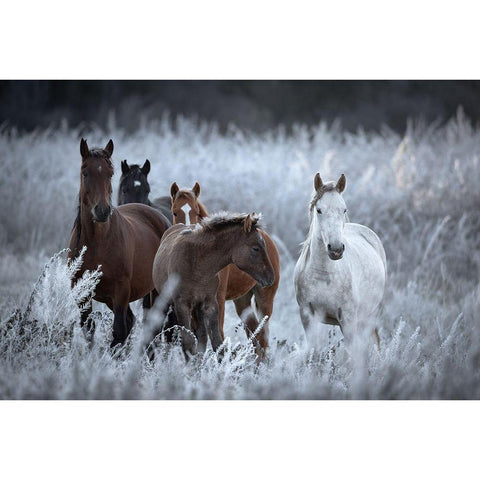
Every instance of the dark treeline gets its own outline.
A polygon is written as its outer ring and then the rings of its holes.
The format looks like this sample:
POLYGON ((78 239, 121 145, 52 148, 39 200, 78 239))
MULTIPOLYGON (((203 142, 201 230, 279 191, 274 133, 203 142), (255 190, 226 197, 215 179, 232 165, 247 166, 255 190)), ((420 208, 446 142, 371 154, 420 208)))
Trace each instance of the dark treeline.
POLYGON ((24 130, 55 125, 65 118, 72 127, 84 123, 106 126, 110 113, 114 112, 117 125, 131 131, 137 127, 142 118, 151 119, 161 117, 166 110, 173 114, 195 115, 202 119, 216 120, 223 129, 231 122, 243 128, 260 131, 282 124, 289 126, 296 122, 312 124, 323 120, 332 121, 338 118, 346 129, 355 130, 360 126, 368 130, 375 130, 385 124, 398 131, 403 131, 407 118, 420 118, 427 121, 444 120, 452 116, 461 104, 469 117, 477 121, 480 115, 480 81, 225 81, 11 81, 0 81, 0 122, 24 130))

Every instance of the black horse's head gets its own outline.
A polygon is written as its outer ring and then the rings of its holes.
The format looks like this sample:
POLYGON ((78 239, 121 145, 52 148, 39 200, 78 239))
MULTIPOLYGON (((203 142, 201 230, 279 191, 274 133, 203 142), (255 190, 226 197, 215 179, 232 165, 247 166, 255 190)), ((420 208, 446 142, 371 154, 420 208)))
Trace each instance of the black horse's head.
POLYGON ((147 159, 142 167, 136 164, 128 165, 127 160, 121 162, 122 175, 120 181, 118 196, 118 205, 121 205, 129 203, 140 203, 149 205, 150 203, 148 197, 150 192, 150 188, 147 177, 150 170, 150 161, 147 159))

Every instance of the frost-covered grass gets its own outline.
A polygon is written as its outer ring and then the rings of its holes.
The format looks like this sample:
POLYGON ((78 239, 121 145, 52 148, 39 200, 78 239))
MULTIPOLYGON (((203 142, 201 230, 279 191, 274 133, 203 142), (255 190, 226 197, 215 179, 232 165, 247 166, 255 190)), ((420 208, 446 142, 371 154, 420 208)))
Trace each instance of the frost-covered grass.
POLYGON ((0 196, 0 398, 413 398, 480 398, 480 268, 480 189, 480 131, 460 114, 444 126, 411 123, 403 137, 385 128, 381 133, 347 133, 338 125, 296 126, 291 134, 279 129, 260 135, 242 132, 232 126, 225 135, 220 135, 215 125, 180 118, 172 124, 168 118, 139 126, 134 135, 127 134, 112 123, 107 133, 95 127, 67 128, 22 134, 9 130, 0 132, 0 196), (224 358, 220 363, 211 351, 186 363, 179 347, 160 345, 154 363, 147 361, 140 348, 143 332, 141 307, 138 302, 132 307, 139 320, 125 349, 113 356, 108 348, 112 321, 112 313, 96 303, 98 326, 94 346, 90 349, 78 327, 79 311, 75 302, 90 293, 98 277, 85 278, 77 290, 71 291, 64 253, 47 260, 67 245, 77 198, 80 160, 78 150, 81 133, 94 145, 104 146, 110 137, 114 139, 115 190, 118 184, 120 163, 126 157, 131 164, 151 160, 152 197, 168 194, 171 182, 190 187, 198 180, 202 187, 202 199, 209 210, 262 211, 268 231, 274 235, 281 253, 282 277, 270 325, 271 346, 266 364, 256 365, 252 346, 247 340, 232 305, 227 306, 224 358), (361 338, 348 353, 337 328, 325 326, 323 341, 314 352, 306 347, 293 290, 293 269, 308 228, 307 206, 316 170, 325 180, 336 179, 342 171, 348 177, 345 197, 351 220, 373 227, 385 244, 389 271, 385 305, 377 320, 381 339, 380 352, 361 338))

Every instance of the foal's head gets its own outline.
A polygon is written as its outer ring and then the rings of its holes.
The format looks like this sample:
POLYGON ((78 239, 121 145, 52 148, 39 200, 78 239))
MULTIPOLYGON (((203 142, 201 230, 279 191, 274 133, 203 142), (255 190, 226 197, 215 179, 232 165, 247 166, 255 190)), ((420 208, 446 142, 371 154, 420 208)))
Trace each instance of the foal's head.
POLYGON ((220 213, 206 219, 201 222, 203 229, 208 231, 227 236, 222 238, 222 244, 229 245, 228 255, 231 255, 231 262, 239 268, 248 274, 258 282, 261 287, 271 286, 275 279, 275 274, 267 252, 266 245, 258 223, 260 216, 254 213, 250 214, 232 214, 220 213))
POLYGON ((81 173, 80 201, 87 210, 91 211, 94 221, 102 223, 107 221, 112 212, 111 197, 112 192, 111 179, 114 171, 111 159, 114 147, 112 139, 110 140, 104 149, 89 149, 86 140, 82 139, 80 145, 80 151, 82 159, 81 173))
POLYGON ((150 170, 150 161, 147 159, 142 167, 136 164, 128 165, 127 160, 121 162, 122 175, 120 180, 118 196, 118 204, 121 205, 129 203, 137 203, 148 204, 148 198, 150 191, 150 186, 147 177, 150 170))
POLYGON ((187 189, 180 189, 175 181, 171 186, 171 197, 173 220, 173 224, 182 223, 186 225, 195 224, 208 215, 205 209, 198 199, 201 189, 199 184, 197 181, 191 190, 187 189))
POLYGON ((330 259, 334 260, 338 260, 342 258, 345 248, 343 241, 343 232, 346 219, 347 209, 342 194, 346 186, 346 179, 344 174, 341 175, 337 183, 331 182, 323 183, 319 173, 316 173, 314 180, 314 187, 315 191, 310 206, 310 211, 311 221, 318 230, 327 252, 330 259))

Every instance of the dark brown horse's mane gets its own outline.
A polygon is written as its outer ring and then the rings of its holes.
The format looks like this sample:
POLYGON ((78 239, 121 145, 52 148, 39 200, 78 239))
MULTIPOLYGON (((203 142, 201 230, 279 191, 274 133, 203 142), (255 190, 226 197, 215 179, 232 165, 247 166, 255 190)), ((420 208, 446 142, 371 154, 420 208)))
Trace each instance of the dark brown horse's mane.
POLYGON ((336 190, 336 186, 335 182, 331 181, 331 182, 324 183, 320 189, 315 191, 311 200, 310 203, 309 207, 310 211, 314 208, 317 201, 327 192, 328 192, 336 190))
MULTIPOLYGON (((73 252, 75 256, 78 255, 78 245, 80 240, 81 232, 81 191, 79 191, 78 197, 77 214, 72 228, 72 232, 76 229, 75 251, 73 252)), ((113 166, 110 155, 102 148, 94 148, 89 150, 89 158, 104 158, 113 171, 113 166)))
POLYGON ((201 231, 212 232, 221 230, 229 227, 243 224, 246 218, 250 215, 252 220, 252 229, 262 229, 258 222, 261 218, 261 214, 234 213, 224 212, 220 212, 212 215, 201 220, 200 223, 201 228, 194 231, 201 231))

